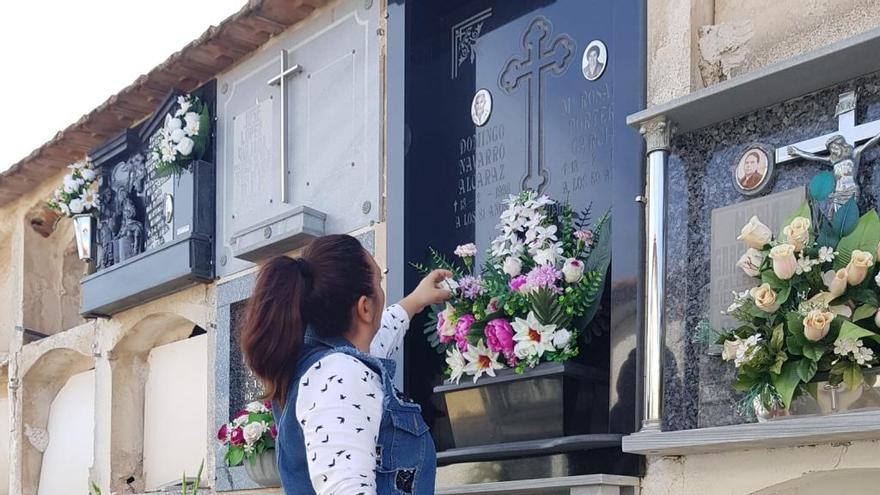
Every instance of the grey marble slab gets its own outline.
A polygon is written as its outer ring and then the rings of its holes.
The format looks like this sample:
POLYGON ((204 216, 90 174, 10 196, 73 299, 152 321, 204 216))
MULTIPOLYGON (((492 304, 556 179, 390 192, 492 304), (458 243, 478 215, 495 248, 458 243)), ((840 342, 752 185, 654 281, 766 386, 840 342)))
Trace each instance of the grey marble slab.
MULTIPOLYGON (((742 152, 756 142, 779 147, 837 130, 837 120, 834 115, 839 94, 849 90, 858 90, 857 123, 880 120, 880 75, 872 74, 809 95, 784 102, 699 130, 677 135, 673 140, 668 166, 667 246, 666 323, 666 347, 664 371, 664 430, 674 430, 735 424, 744 421, 735 411, 740 398, 729 386, 734 374, 731 366, 705 354, 705 349, 693 342, 694 329, 698 322, 710 316, 711 213, 713 209, 749 200, 735 190, 731 172, 742 152)), ((861 210, 876 206, 880 188, 879 149, 875 147, 864 154, 859 179, 862 185, 861 210)), ((820 169, 814 164, 797 161, 778 165, 775 185, 767 192, 779 192, 806 185, 820 169)), ((742 226, 729 226, 737 230, 742 226)))

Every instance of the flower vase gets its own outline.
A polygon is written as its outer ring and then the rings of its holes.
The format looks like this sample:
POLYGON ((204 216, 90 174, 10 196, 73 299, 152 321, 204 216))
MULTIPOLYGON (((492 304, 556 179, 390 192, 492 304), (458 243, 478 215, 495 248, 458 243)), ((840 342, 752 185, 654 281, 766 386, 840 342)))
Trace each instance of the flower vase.
POLYGON ((755 415, 759 423, 764 423, 774 419, 788 416, 789 412, 780 405, 773 405, 769 411, 761 402, 760 397, 756 396, 753 400, 752 404, 754 409, 755 415))
POLYGON ((264 452, 244 461, 245 470, 249 478, 254 482, 262 487, 281 487, 280 477, 277 466, 276 454, 275 449, 269 449, 264 452))
POLYGON ((96 218, 91 214, 77 214, 72 217, 74 222, 75 238, 77 246, 79 258, 83 261, 88 261, 93 259, 93 251, 95 236, 95 230, 96 218))

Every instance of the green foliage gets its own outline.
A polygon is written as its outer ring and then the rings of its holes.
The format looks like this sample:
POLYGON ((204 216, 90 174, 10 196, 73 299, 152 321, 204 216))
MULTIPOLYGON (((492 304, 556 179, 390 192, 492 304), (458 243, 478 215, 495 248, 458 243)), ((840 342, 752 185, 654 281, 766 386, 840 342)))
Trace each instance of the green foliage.
POLYGON ((851 197, 848 201, 835 212, 832 221, 834 232, 837 238, 842 238, 852 233, 858 224, 859 216, 858 208, 854 197, 851 197))
POLYGON ((788 362, 782 365, 781 370, 779 374, 771 374, 772 385, 778 393, 783 402, 785 409, 789 407, 795 392, 800 382, 800 378, 798 373, 799 365, 795 362, 788 362))
POLYGON ((814 200, 821 201, 827 199, 833 191, 835 183, 834 175, 828 171, 821 171, 811 180, 809 188, 810 195, 814 200))
POLYGON ((90 495, 102 495, 102 492, 95 482, 91 481, 89 483, 90 495))
POLYGON ((444 309, 444 305, 437 305, 432 307, 432 311, 428 311, 428 316, 423 329, 423 333, 425 334, 430 345, 439 355, 444 353, 437 330, 438 317, 438 313, 444 309))
POLYGON ((204 460, 200 464, 195 480, 191 483, 188 482, 185 471, 183 472, 182 479, 182 495, 196 495, 200 487, 201 478, 204 466, 204 460))
POLYGON ((461 267, 451 262, 441 253, 433 248, 429 248, 429 256, 430 260, 428 265, 414 262, 410 262, 411 266, 424 275, 425 275, 436 269, 440 269, 447 270, 453 273, 455 279, 461 278, 464 274, 464 273, 461 267))
POLYGON ((862 216, 859 220, 854 230, 848 235, 842 238, 837 246, 838 255, 835 259, 833 265, 835 270, 845 267, 849 263, 853 250, 859 250, 866 251, 870 253, 875 253, 880 240, 880 218, 875 210, 871 210, 862 216))
POLYGON ((529 295, 529 300, 531 308, 539 322, 545 325, 555 325, 559 328, 569 328, 572 319, 571 315, 567 314, 557 295, 546 289, 541 289, 534 292, 529 295))

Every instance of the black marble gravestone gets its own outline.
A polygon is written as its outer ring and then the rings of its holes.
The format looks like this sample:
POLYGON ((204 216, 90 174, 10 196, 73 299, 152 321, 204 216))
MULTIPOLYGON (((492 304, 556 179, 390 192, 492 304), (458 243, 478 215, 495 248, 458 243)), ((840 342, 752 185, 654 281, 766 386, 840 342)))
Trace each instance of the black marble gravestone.
MULTIPOLYGON (((405 88, 401 101, 389 103, 389 141, 403 139, 403 156, 390 155, 389 175, 394 173, 395 160, 402 160, 404 260, 425 261, 428 245, 450 254, 458 243, 473 242, 487 248, 507 196, 529 187, 580 209, 592 204, 594 216, 613 209, 613 259, 605 308, 595 322, 611 329, 582 350, 586 363, 609 370, 611 392, 607 403, 596 406, 609 409, 609 420, 599 433, 630 433, 637 427, 637 355, 642 264, 641 210, 634 201, 641 188, 642 140, 624 124, 626 115, 644 107, 644 4, 637 0, 589 0, 527 1, 456 0, 440 2, 398 2, 389 10, 406 14, 390 20, 389 29, 405 29, 405 36, 389 38, 389 79, 405 88), (595 39, 608 48, 600 57, 604 70, 599 77, 584 68, 585 52, 595 39), (486 89, 491 97, 482 96, 471 114, 476 92, 486 89), (394 135, 394 119, 403 119, 402 135, 394 135), (484 117, 491 100, 491 113, 484 117)), ((430 349, 419 329, 410 332, 406 348, 406 388, 422 405, 434 428, 440 449, 446 448, 443 413, 430 388, 439 383, 443 358, 430 349)), ((577 471, 632 472, 634 463, 604 451, 577 471)), ((405 275, 405 288, 417 284, 418 274, 411 270, 405 275)))
MULTIPOLYGON (((162 127, 166 115, 175 108, 177 93, 171 92, 151 117, 134 127, 125 130, 88 154, 102 179, 99 194, 101 203, 97 226, 96 273, 83 278, 81 312, 85 315, 98 316, 109 315, 180 289, 197 282, 209 282, 214 278, 213 245, 215 225, 215 177, 212 144, 203 157, 178 176, 160 177, 156 175, 154 161, 149 150, 162 127)), ((213 107, 215 85, 212 81, 192 93, 213 107)))

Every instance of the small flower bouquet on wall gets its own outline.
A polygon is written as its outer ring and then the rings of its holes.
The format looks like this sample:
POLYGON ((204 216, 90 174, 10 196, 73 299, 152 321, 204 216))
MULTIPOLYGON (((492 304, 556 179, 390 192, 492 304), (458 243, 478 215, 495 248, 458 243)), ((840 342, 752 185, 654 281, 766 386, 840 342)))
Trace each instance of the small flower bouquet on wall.
POLYGON ((429 265, 413 264, 423 273, 438 268, 451 270, 456 277, 446 281, 454 297, 444 306, 433 307, 426 332, 433 346, 446 353, 447 377, 457 384, 463 375, 472 376, 475 383, 483 374, 495 376, 495 369, 512 368, 519 372, 547 361, 564 362, 578 355, 580 342, 589 337, 587 329, 598 309, 610 260, 610 214, 602 215, 593 230, 589 229, 589 209, 577 215, 568 204, 560 204, 531 190, 507 199, 507 208, 500 216, 499 234, 491 243, 484 266, 475 268, 476 245, 472 244, 461 245, 454 251, 460 262, 449 262, 441 254, 431 249, 432 261, 429 265))
POLYGON ((239 466, 246 460, 253 462, 257 456, 274 449, 277 432, 271 409, 271 403, 255 401, 248 404, 245 409, 238 412, 230 423, 222 425, 217 434, 218 440, 228 448, 224 458, 228 466, 239 466))
POLYGON ((749 417, 754 410, 760 419, 785 414, 794 400, 809 391, 808 385, 817 375, 826 376, 832 387, 843 383, 851 391, 864 384, 864 371, 878 362, 876 354, 880 347, 880 275, 876 264, 880 253, 880 217, 873 209, 860 217, 855 197, 834 206, 826 217, 818 203, 829 195, 821 187, 822 181, 813 180, 810 190, 811 199, 791 216, 777 235, 756 217, 752 217, 739 236, 747 249, 736 265, 755 280, 753 287, 737 295, 726 312, 741 323, 736 329, 716 330, 703 321, 697 334, 702 341, 715 344, 716 354, 736 367, 735 389, 746 393, 739 412, 749 417))
POLYGON ((64 176, 62 185, 54 192, 53 196, 47 203, 49 208, 58 211, 66 217, 72 217, 81 214, 91 214, 96 213, 100 205, 98 192, 101 180, 89 159, 85 159, 68 165, 69 173, 64 176))
POLYGON ((210 123, 209 107, 198 98, 191 95, 177 97, 177 110, 166 115, 164 126, 159 132, 158 140, 150 150, 152 157, 156 164, 155 171, 158 176, 180 175, 184 170, 188 170, 192 162, 202 158, 209 147, 210 123))

